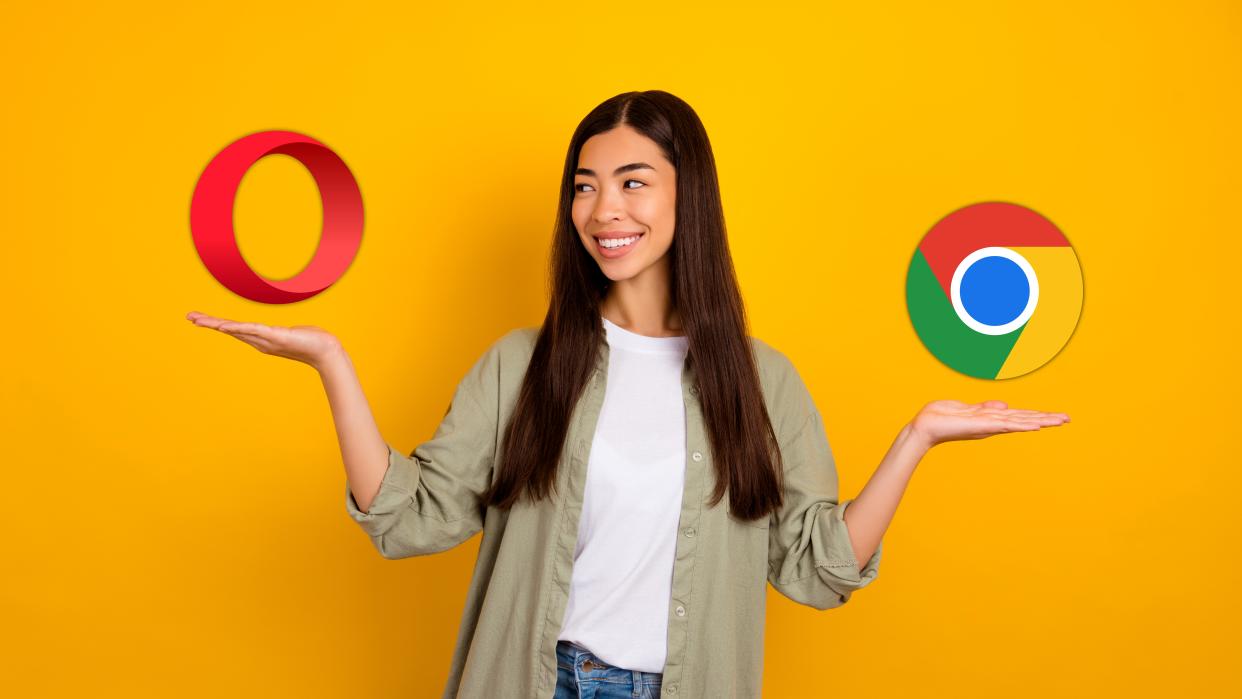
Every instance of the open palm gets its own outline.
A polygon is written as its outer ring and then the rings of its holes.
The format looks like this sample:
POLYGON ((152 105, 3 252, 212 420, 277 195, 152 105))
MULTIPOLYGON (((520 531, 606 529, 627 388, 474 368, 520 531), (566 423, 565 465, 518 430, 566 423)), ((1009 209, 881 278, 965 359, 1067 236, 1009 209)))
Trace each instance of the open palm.
POLYGON ((342 347, 334 335, 318 327, 301 325, 292 327, 274 326, 258 323, 233 321, 197 312, 191 312, 185 317, 197 326, 211 328, 232 336, 254 347, 265 354, 284 357, 305 363, 317 368, 329 357, 342 347))
POLYGON ((953 400, 938 400, 927 404, 916 416, 911 424, 912 429, 923 437, 930 447, 943 442, 958 440, 979 439, 1002 433, 1039 430, 1043 427, 1059 426, 1070 420, 1068 414, 1008 408, 1004 401, 992 400, 971 404, 953 400))

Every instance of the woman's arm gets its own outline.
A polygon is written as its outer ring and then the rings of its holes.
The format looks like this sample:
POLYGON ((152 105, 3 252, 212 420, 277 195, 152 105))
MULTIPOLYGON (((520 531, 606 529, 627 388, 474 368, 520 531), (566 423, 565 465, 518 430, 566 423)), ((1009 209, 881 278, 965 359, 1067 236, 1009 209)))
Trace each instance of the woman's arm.
POLYGON ((327 394, 347 475, 344 497, 347 513, 369 536, 377 549, 385 558, 402 558, 444 551, 464 541, 483 527, 482 496, 490 483, 499 436, 500 365, 504 347, 523 338, 514 330, 492 344, 460 381, 434 435, 407 454, 395 450, 381 437, 349 356, 334 336, 314 326, 270 326, 259 323, 240 323, 193 312, 186 317, 197 326, 213 328, 243 341, 264 353, 297 360, 317 369, 327 394))
POLYGON ((365 514, 378 491, 389 465, 389 449, 379 432, 351 361, 340 342, 333 334, 314 326, 283 327, 251 322, 238 322, 192 311, 185 317, 197 326, 211 328, 241 340, 265 354, 294 360, 315 368, 321 377, 327 394, 348 479, 360 495, 357 499, 360 508, 365 514))
POLYGON ((977 439, 1001 433, 1037 430, 1046 426, 1057 426, 1069 421, 1068 414, 1025 410, 1008 409, 1004 402, 996 400, 973 404, 945 400, 928 403, 912 421, 904 426, 872 476, 857 497, 853 499, 843 513, 857 561, 867 561, 878 546, 893 517, 907 485, 921 459, 934 445, 947 441, 977 439))
POLYGON ((327 355, 315 366, 323 382, 333 419, 347 477, 359 510, 366 514, 379 490, 389 464, 389 448, 379 431, 350 358, 343 348, 338 346, 336 350, 327 355))
POLYGON ((881 462, 858 496, 852 500, 843 513, 856 559, 860 562, 869 560, 878 547, 893 517, 907 485, 919 462, 929 449, 925 441, 914 432, 910 423, 903 427, 881 462))

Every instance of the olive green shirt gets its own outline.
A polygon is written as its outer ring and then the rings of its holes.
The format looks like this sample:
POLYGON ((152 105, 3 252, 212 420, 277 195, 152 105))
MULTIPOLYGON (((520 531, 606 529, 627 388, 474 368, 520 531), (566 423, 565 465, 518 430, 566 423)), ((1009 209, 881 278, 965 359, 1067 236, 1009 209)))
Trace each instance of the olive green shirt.
MULTIPOLYGON (((604 341, 599 361, 572 416, 557 476, 557 495, 533 504, 524 499, 507 511, 481 507, 480 497, 495 473, 499 444, 532 354, 538 327, 512 329, 489 347, 460 382, 436 434, 407 456, 389 447, 389 465, 369 512, 361 512, 346 482, 346 508, 384 558, 397 559, 445 551, 483 532, 443 697, 551 699, 557 680, 556 646, 569 593, 589 455, 606 388, 609 348, 604 341)), ((761 340, 751 337, 766 405, 783 454, 786 492, 783 506, 768 518, 747 522, 731 516, 728 495, 714 508, 706 504, 714 482, 712 454, 690 364, 683 365, 682 386, 686 412, 686 470, 668 609, 667 654, 661 689, 665 697, 759 697, 762 681, 767 584, 794 601, 821 610, 839 606, 876 577, 882 544, 860 571, 842 515, 850 500, 838 504, 838 479, 821 416, 797 370, 783 354, 761 340)))

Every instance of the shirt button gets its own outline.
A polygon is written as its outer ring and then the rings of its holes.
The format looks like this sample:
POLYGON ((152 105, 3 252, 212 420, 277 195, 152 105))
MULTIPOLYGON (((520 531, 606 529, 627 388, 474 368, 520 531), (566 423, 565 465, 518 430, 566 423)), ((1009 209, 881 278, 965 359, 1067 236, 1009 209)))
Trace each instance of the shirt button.
POLYGON ((685 529, 684 533, 686 537, 694 537, 696 533, 694 527, 689 527, 685 529))
POLYGON ((697 396, 699 392, 697 386, 693 385, 689 388, 689 392, 693 395, 697 396))
POLYGON ((684 606, 678 605, 675 610, 675 613, 680 617, 684 617, 686 613, 684 606))
POLYGON ((668 695, 673 695, 677 693, 677 684, 669 684, 665 691, 668 695))
POLYGON ((701 452, 696 451, 692 453, 692 457, 694 461, 698 462, 702 460, 703 456, 701 452))

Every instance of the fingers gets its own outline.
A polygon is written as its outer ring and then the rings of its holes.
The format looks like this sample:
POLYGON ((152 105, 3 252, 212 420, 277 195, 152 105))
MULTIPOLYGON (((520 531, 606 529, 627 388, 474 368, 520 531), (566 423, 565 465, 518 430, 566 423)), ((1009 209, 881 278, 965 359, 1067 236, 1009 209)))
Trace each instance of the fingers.
POLYGON ((229 333, 238 339, 266 354, 271 354, 272 345, 265 339, 258 336, 242 333, 229 333))
POLYGON ((1054 417, 1064 421, 1069 421, 1069 414, 1058 412, 1052 412, 1024 409, 985 409, 978 411, 982 414, 993 415, 1002 417, 1025 418, 1032 418, 1054 417))
POLYGON ((1014 417, 1052 421, 1056 423, 1069 422, 1069 415, 1065 413, 1057 413, 1037 411, 1026 411, 1030 414, 1018 415, 1014 417))
POLYGON ((197 312, 192 312, 185 317, 197 326, 207 327, 217 329, 221 324, 235 322, 228 319, 220 318, 197 312))
POLYGON ((212 328, 233 335, 240 333, 258 337, 265 337, 271 332, 272 328, 266 324, 250 322, 241 322, 220 318, 197 312, 191 312, 185 317, 198 326, 212 328))
POLYGON ((1043 414, 1039 411, 1033 410, 1003 409, 985 409, 980 411, 982 414, 993 415, 1001 417, 1028 417, 1043 414))
POLYGON ((258 336, 263 337, 272 329, 268 326, 260 323, 227 321, 217 326, 217 329, 231 334, 238 333, 258 336))
POLYGON ((1055 414, 1041 414, 1029 416, 1018 416, 1004 417, 1000 418, 1003 423, 1024 430, 1037 430, 1043 427, 1053 427, 1061 425, 1068 421, 1068 419, 1055 414))
POLYGON ((272 355, 289 356, 281 349, 282 345, 281 336, 275 332, 278 328, 261 323, 235 321, 216 317, 197 312, 191 312, 185 317, 197 326, 212 328, 246 343, 265 354, 272 355))
POLYGON ((212 320, 212 317, 206 314, 195 311, 187 314, 186 317, 190 322, 196 325, 203 325, 212 320))
POLYGON ((1028 431, 1036 431, 1041 429, 1041 424, 1023 420, 1013 419, 997 418, 990 423, 991 427, 991 434, 1028 431))

